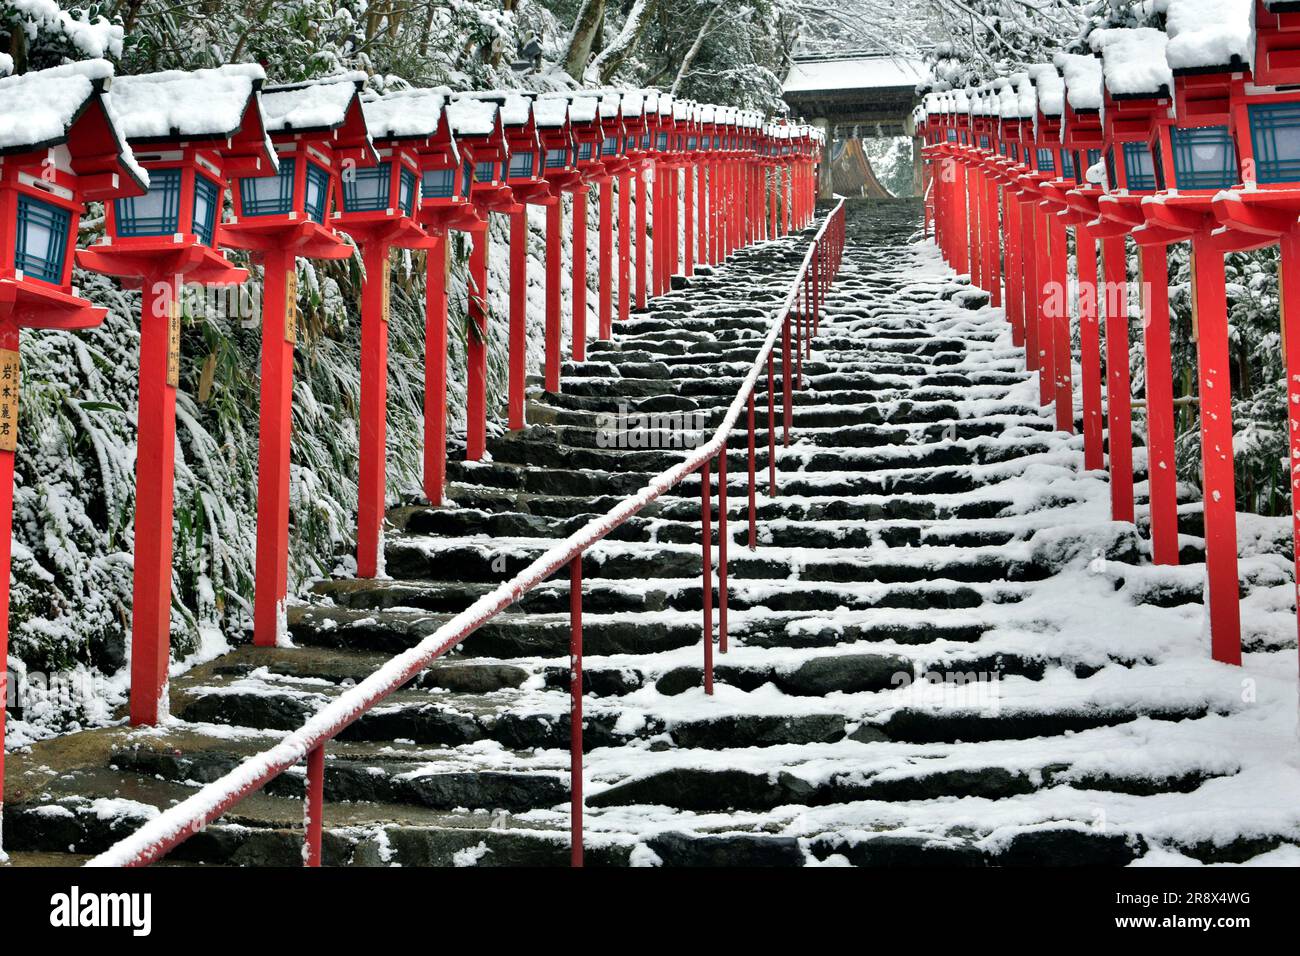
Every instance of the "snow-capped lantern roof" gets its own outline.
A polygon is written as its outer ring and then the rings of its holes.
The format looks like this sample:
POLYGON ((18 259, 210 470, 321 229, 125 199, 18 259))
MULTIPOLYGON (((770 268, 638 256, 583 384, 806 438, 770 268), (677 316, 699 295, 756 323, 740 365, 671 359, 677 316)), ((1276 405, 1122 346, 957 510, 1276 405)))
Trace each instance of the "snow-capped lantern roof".
POLYGON ((277 142, 305 137, 326 139, 334 149, 358 155, 366 166, 377 160, 360 96, 366 75, 357 71, 317 81, 268 87, 262 92, 262 107, 267 130, 277 142))
POLYGON ((673 104, 672 114, 675 120, 680 121, 686 121, 691 118, 693 103, 689 101, 681 100, 676 100, 673 104))
POLYGON ((1082 54, 1057 53, 1054 58, 1054 64, 1061 73, 1065 91, 1065 102, 1069 109, 1078 112, 1101 110, 1103 102, 1102 62, 1098 57, 1082 54))
POLYGON ((527 127, 533 120, 533 100, 526 94, 516 90, 496 90, 492 91, 478 91, 455 94, 455 98, 477 99, 490 102, 496 105, 502 125, 507 128, 527 127))
POLYGON ((257 95, 265 80, 264 70, 256 64, 238 64, 194 71, 169 71, 115 78, 107 101, 122 134, 133 141, 152 142, 235 138, 239 134, 261 133, 267 126, 258 108, 257 95))
POLYGON ((597 120, 600 113, 601 98, 597 95, 579 93, 570 95, 569 100, 570 118, 573 123, 591 123, 597 120))
POLYGON ((1037 95, 1037 107, 1039 114, 1045 117, 1060 117, 1064 110, 1064 99, 1065 91, 1063 79, 1054 64, 1037 64, 1029 66, 1027 71, 1037 95))
POLYGON ((621 92, 621 107, 622 115, 626 118, 642 116, 645 112, 646 96, 645 92, 640 90, 627 90, 621 92))
POLYGON ((1089 36, 1090 47, 1101 55, 1105 92, 1113 99, 1155 98, 1171 96, 1173 89, 1173 75, 1166 56, 1168 36, 1163 32, 1152 27, 1135 28, 1112 28, 1093 31, 1089 36))
POLYGON ((672 116, 674 107, 675 97, 671 94, 659 93, 657 105, 660 116, 672 116))
POLYGON ((601 96, 599 103, 599 113, 602 118, 618 119, 622 117, 622 95, 615 91, 610 91, 601 96))
POLYGON ((455 137, 490 137, 495 132, 500 132, 503 125, 498 104, 493 101, 470 96, 455 96, 445 105, 445 115, 455 137))
POLYGON ((371 94, 362 97, 361 104, 369 132, 374 140, 435 137, 443 126, 443 111, 448 98, 443 91, 422 88, 391 92, 382 96, 371 94))
POLYGON ((569 103, 567 97, 561 96, 538 96, 533 99, 532 111, 535 123, 541 129, 554 129, 564 127, 569 121, 569 103))
POLYGON ((1254 53, 1254 0, 1160 0, 1165 9, 1165 30, 1169 38, 1166 53, 1168 64, 1174 73, 1214 71, 1233 71, 1250 69, 1254 53))
POLYGON ((56 168, 65 168, 82 179, 78 186, 85 199, 97 200, 112 197, 124 190, 138 192, 148 185, 148 174, 136 163, 132 150, 105 100, 113 78, 113 65, 106 60, 91 60, 0 79, 0 157, 29 153, 54 156, 56 168))

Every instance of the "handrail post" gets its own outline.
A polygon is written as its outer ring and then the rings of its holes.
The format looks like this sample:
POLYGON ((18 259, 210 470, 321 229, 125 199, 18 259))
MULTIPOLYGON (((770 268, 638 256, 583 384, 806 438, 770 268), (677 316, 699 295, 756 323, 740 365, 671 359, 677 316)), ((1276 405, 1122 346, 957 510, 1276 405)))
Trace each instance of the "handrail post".
POLYGON ((583 681, 582 658, 582 554, 570 560, 570 685, 571 707, 570 711, 571 801, 571 867, 584 867, 583 822, 583 681))
POLYGON ((775 464, 775 424, 774 401, 775 386, 774 381, 774 357, 769 351, 768 360, 768 440, 769 462, 769 497, 774 497, 776 493, 775 464))
POLYGON ((748 468, 749 526, 749 550, 756 550, 756 522, 755 457, 755 412, 754 389, 751 389, 748 398, 748 468))
POLYGON ((710 500, 711 496, 710 483, 710 463, 706 460, 701 467, 702 582, 704 669, 704 686, 706 694, 713 694, 712 599, 711 535, 712 537, 710 500))
POLYGON ((728 450, 726 436, 724 436, 723 445, 719 453, 718 466, 718 534, 719 538, 718 553, 718 579, 719 653, 726 654, 728 649, 727 611, 728 605, 727 580, 728 552, 727 457, 728 450))
POLYGON ((323 824, 323 786, 325 745, 322 743, 309 751, 307 758, 304 812, 305 842, 303 852, 304 867, 319 867, 321 863, 321 855, 323 824))
POLYGON ((790 317, 787 312, 784 320, 783 327, 783 407, 782 415, 783 423, 783 445, 788 447, 790 438, 790 430, 792 422, 791 343, 791 326, 790 317))

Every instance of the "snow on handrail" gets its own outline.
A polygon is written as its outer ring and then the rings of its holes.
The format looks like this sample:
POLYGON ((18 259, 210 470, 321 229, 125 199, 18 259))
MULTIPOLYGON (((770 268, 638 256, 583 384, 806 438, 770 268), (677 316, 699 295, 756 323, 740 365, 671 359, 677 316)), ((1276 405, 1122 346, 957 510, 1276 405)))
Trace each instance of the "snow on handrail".
POLYGON ((809 244, 798 271, 745 380, 712 438, 685 460, 653 477, 644 487, 551 548, 509 580, 471 604, 415 646, 394 657, 354 687, 333 700, 276 745, 256 755, 185 800, 169 808, 130 835, 87 862, 90 867, 147 866, 202 829, 244 797, 262 788, 272 779, 297 764, 461 642, 483 624, 514 603, 721 452, 761 374, 799 294, 827 228, 843 212, 844 198, 840 199, 809 244))

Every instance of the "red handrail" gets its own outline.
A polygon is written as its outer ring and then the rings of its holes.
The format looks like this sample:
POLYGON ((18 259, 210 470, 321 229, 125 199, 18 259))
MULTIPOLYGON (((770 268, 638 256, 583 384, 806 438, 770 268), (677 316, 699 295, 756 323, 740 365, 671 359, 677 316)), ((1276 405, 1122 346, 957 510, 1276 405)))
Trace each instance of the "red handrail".
MULTIPOLYGON (((305 837, 303 855, 305 866, 320 866, 325 745, 341 731, 464 640, 479 627, 568 565, 571 584, 571 863, 582 866, 582 692, 581 561, 585 551, 697 470, 702 472, 702 496, 705 690, 713 692, 709 475, 711 462, 719 460, 719 480, 724 483, 727 442, 742 412, 748 408, 750 548, 755 548, 755 514, 752 403, 759 375, 766 365, 769 385, 769 454, 773 454, 772 358, 778 334, 783 341, 783 440, 788 445, 791 422, 791 335, 796 356, 804 354, 806 333, 815 330, 826 287, 838 272, 844 241, 844 199, 840 199, 816 234, 746 378, 713 437, 682 462, 656 476, 647 485, 545 552, 519 573, 473 603, 418 644, 390 660, 364 680, 323 707, 300 728, 169 809, 88 862, 87 866, 139 866, 151 864, 281 773, 307 759, 307 776, 304 809, 305 837), (790 322, 799 294, 811 290, 795 323, 790 322)), ((720 486, 719 650, 726 651, 725 484, 720 486)), ((775 492, 775 470, 770 464, 769 493, 775 492)))

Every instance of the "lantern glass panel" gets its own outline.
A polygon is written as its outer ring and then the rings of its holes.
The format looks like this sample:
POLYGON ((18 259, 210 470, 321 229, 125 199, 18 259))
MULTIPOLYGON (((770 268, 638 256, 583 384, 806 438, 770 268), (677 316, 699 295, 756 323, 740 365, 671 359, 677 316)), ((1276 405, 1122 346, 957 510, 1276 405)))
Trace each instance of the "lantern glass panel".
POLYGON ((687 143, 687 147, 689 150, 693 150, 697 149, 698 138, 693 136, 688 137, 687 143))
POLYGON ((656 142, 656 149, 659 151, 663 151, 667 149, 668 141, 668 133, 659 133, 656 142))
POLYGON ((392 167, 391 162, 383 162, 371 167, 354 169, 350 175, 344 176, 343 189, 343 204, 345 212, 353 212, 385 210, 391 207, 389 201, 392 167))
POLYGON ((625 150, 632 150, 636 148, 636 137, 633 135, 629 135, 625 137, 624 146, 625 150))
POLYGON ((984 149, 988 149, 990 144, 989 136, 985 135, 981 135, 979 141, 980 147, 984 149))
POLYGON ((1177 188, 1198 189, 1221 189, 1235 185, 1237 174, 1233 142, 1225 126, 1174 129, 1170 129, 1177 188))
POLYGON ((1037 170, 1044 172, 1055 172, 1055 160, 1053 152, 1050 148, 1040 148, 1037 149, 1037 170))
POLYGON ((473 168, 467 160, 462 167, 462 196, 469 197, 473 180, 473 168))
POLYGON ((641 148, 644 150, 649 149, 651 145, 651 136, 649 132, 642 134, 641 143, 641 148))
POLYGON ((62 284, 71 216, 69 210, 27 195, 20 195, 18 199, 17 226, 14 267, 25 275, 55 284, 62 284))
POLYGON ((533 174, 534 160, 534 152, 514 152, 509 159, 509 179, 531 178, 533 174))
POLYGON ((328 211, 330 188, 330 174, 325 168, 309 160, 306 164, 306 177, 304 206, 308 217, 324 225, 328 211))
POLYGON ((947 131, 947 142, 956 142, 958 139, 958 134, 956 130, 952 129, 947 131))
POLYGON ((602 155, 607 156, 615 156, 618 152, 618 138, 613 136, 605 137, 602 147, 602 155))
POLYGON ((496 166, 495 162, 489 161, 479 161, 474 164, 473 175, 475 180, 481 183, 487 183, 493 181, 496 177, 496 166))
POLYGON ((1248 106, 1249 121, 1256 168, 1256 182, 1268 184, 1300 181, 1300 102, 1259 104, 1248 106))
POLYGON ((1138 191, 1152 191, 1157 187, 1152 155, 1146 144, 1141 142, 1126 142, 1122 144, 1126 185, 1129 190, 1138 191))
POLYGON ((452 198, 455 194, 455 184, 456 170, 451 168, 436 170, 429 170, 424 172, 422 178, 422 192, 425 198, 452 198))
POLYGON ((579 144, 577 157, 579 161, 586 161, 592 159, 592 143, 588 142, 583 142, 579 144))
POLYGON ((568 150, 565 148, 546 149, 545 162, 546 168, 550 169, 565 168, 568 164, 568 150))
POLYGON ((416 200, 417 188, 417 180, 415 174, 410 170, 404 167, 399 170, 399 207, 408 215, 413 213, 416 200))
POLYGON ((1071 180, 1076 178, 1076 154, 1068 150, 1061 150, 1061 178, 1071 180))
POLYGON ((215 227, 221 204, 221 188, 212 180, 206 176, 196 173, 194 198, 192 213, 192 231, 203 245, 212 245, 215 234, 215 227))
POLYGON ((182 171, 178 168, 150 170, 150 188, 144 196, 115 200, 115 216, 118 236, 149 236, 172 235, 178 231, 182 171))
POLYGON ((1020 160, 1019 145, 1016 143, 1010 143, 1010 155, 1012 159, 1018 163, 1020 160))
POLYGON ((244 177, 240 179, 241 208, 243 216, 285 215, 293 210, 293 200, 296 177, 296 160, 291 157, 281 159, 279 173, 260 177, 244 177))

